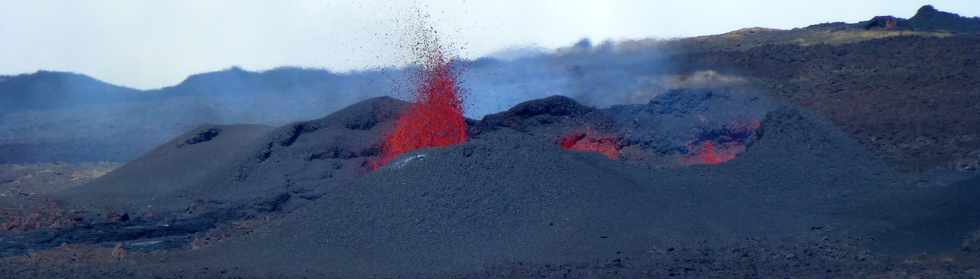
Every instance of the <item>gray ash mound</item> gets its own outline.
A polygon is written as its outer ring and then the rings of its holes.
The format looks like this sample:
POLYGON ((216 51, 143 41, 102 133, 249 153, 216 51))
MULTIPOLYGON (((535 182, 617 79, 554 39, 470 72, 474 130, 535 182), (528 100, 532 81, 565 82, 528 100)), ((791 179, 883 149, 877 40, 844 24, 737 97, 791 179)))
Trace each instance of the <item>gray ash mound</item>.
MULTIPOLYGON (((317 120, 295 123, 274 129, 265 126, 245 125, 201 126, 165 144, 105 176, 81 187, 57 195, 77 208, 99 209, 104 213, 120 211, 138 215, 178 212, 192 213, 211 207, 254 203, 258 200, 286 195, 314 199, 329 191, 330 185, 345 183, 371 172, 371 163, 380 153, 380 143, 385 131, 390 131, 394 120, 407 104, 391 98, 375 98, 352 106, 317 120)), ((505 112, 488 116, 473 125, 470 132, 477 138, 503 131, 515 131, 548 141, 553 145, 564 135, 592 129, 617 137, 613 148, 626 149, 634 147, 657 154, 686 155, 695 151, 688 149, 690 143, 719 137, 729 123, 757 121, 773 106, 755 97, 746 97, 737 92, 681 90, 672 92, 645 105, 618 106, 608 109, 596 109, 579 104, 570 98, 558 96, 523 103, 505 112)))
POLYGON ((567 97, 557 96, 522 103, 505 112, 486 116, 473 130, 476 135, 505 128, 536 136, 555 137, 560 141, 577 136, 574 140, 587 140, 591 137, 609 138, 612 142, 610 147, 623 154, 623 159, 649 161, 655 158, 678 160, 668 155, 693 155, 700 144, 708 142, 750 145, 755 137, 761 135, 760 124, 766 113, 776 108, 775 104, 764 96, 752 93, 739 88, 717 88, 713 89, 687 89, 671 90, 643 105, 617 105, 603 110, 582 105, 567 97))
POLYGON ((837 237, 870 235, 884 228, 869 224, 871 218, 857 214, 858 205, 890 186, 885 166, 875 162, 857 144, 832 127, 792 109, 777 109, 762 121, 767 133, 739 158, 720 165, 661 170, 626 160, 612 160, 595 154, 564 151, 540 130, 529 129, 547 123, 546 128, 588 119, 592 111, 560 96, 521 105, 510 111, 487 117, 483 127, 496 125, 497 130, 480 134, 464 145, 447 148, 419 150, 370 175, 340 188, 255 234, 197 254, 180 257, 189 262, 228 263, 244 270, 254 267, 275 274, 300 270, 347 275, 478 272, 486 265, 519 262, 542 264, 588 262, 615 257, 619 253, 638 255, 655 246, 737 243, 747 238, 762 237, 776 241, 808 241, 831 235, 837 237), (810 233, 816 228, 834 228, 819 234, 810 233), (260 254, 259 258, 222 256, 260 254))
POLYGON ((114 245, 123 241, 128 249, 155 250, 190 246, 195 237, 236 222, 254 220, 258 217, 291 211, 371 171, 370 162, 378 155, 382 132, 390 129, 395 119, 407 103, 383 96, 356 104, 320 119, 295 123, 277 128, 255 125, 208 125, 197 128, 165 144, 100 178, 69 190, 52 194, 56 206, 37 205, 33 212, 29 210, 22 215, 31 216, 43 209, 41 216, 53 215, 60 221, 77 225, 28 232, 0 240, 1 256, 18 255, 68 244, 114 245))
MULTIPOLYGON (((979 194, 969 185, 926 191, 902 185, 900 175, 830 123, 809 112, 784 106, 741 91, 674 91, 647 104, 595 109, 561 96, 531 101, 471 124, 471 141, 457 146, 415 150, 372 172, 370 163, 378 157, 380 141, 406 103, 387 98, 370 99, 315 121, 291 124, 265 133, 266 127, 206 126, 179 138, 63 198, 78 206, 130 211, 140 216, 149 212, 172 219, 191 218, 230 208, 252 210, 238 219, 281 213, 249 233, 200 249, 175 249, 134 259, 131 265, 92 265, 80 269, 106 276, 366 277, 370 276, 433 277, 513 277, 605 274, 609 277, 664 276, 677 273, 692 276, 747 276, 769 274, 828 276, 891 271, 890 257, 900 254, 954 249, 977 225, 968 199, 979 194), (706 141, 722 146, 739 146, 733 156, 720 161, 691 161, 706 141), (586 138, 599 135, 613 138, 584 144, 581 137, 567 147, 563 138, 585 130, 586 138), (142 183, 154 189, 110 192, 160 177, 173 183, 142 183), (752 129, 732 129, 733 123, 759 121, 752 129), (941 230, 911 229, 937 223, 950 224, 941 230), (157 167, 171 167, 153 175, 141 172, 157 167), (617 156, 601 153, 611 147, 617 156)), ((77 270, 52 268, 20 274, 49 275, 77 270)))
POLYGON ((174 204, 167 199, 190 186, 207 182, 209 176, 219 173, 228 166, 227 162, 233 160, 240 150, 248 146, 269 131, 271 127, 252 125, 218 125, 214 126, 203 126, 158 147, 139 159, 131 162, 88 185, 61 193, 65 197, 77 202, 82 206, 96 206, 109 209, 130 211, 140 207, 150 208, 174 204), (134 178, 153 178, 134 180, 134 178), (153 201, 162 201, 155 205, 153 201))
POLYGON ((331 184, 365 174, 369 171, 368 159, 378 155, 381 132, 388 129, 406 103, 391 98, 383 97, 359 103, 320 119, 295 123, 275 129, 263 126, 204 126, 181 136, 103 177, 73 191, 61 193, 62 198, 79 207, 124 211, 141 215, 177 212, 192 213, 212 207, 226 207, 259 202, 263 199, 285 196, 314 197, 329 189, 323 184, 331 184))

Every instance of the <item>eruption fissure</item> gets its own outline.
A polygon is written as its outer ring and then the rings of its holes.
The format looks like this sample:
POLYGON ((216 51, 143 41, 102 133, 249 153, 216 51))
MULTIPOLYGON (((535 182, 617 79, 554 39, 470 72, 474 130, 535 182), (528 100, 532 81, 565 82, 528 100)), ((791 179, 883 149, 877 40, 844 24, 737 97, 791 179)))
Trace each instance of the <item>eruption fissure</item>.
POLYGON ((602 154, 611 160, 617 160, 620 156, 620 148, 618 138, 611 136, 599 134, 590 129, 583 132, 576 132, 564 135, 559 140, 560 147, 567 150, 572 150, 586 152, 594 152, 602 154))

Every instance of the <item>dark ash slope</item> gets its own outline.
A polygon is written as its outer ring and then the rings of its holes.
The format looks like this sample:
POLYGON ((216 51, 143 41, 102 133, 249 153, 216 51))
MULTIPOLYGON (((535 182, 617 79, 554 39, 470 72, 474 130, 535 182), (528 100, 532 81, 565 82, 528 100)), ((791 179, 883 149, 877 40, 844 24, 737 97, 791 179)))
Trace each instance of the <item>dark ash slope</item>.
MULTIPOLYGON (((663 169, 629 161, 609 160, 597 154, 566 151, 556 147, 553 132, 602 121, 596 111, 562 98, 551 98, 522 105, 509 112, 489 117, 476 126, 482 129, 468 144, 448 148, 422 150, 408 155, 377 172, 332 187, 318 199, 247 236, 201 250, 162 256, 142 268, 151 274, 166 275, 178 270, 219 270, 242 276, 302 275, 353 277, 414 274, 425 277, 458 274, 480 274, 517 269, 516 263, 548 271, 541 266, 586 266, 611 259, 632 258, 638 268, 676 268, 680 266, 642 258, 651 250, 679 247, 683 249, 734 249, 760 255, 775 247, 801 253, 808 250, 818 253, 799 258, 755 259, 758 266, 797 275, 825 274, 827 267, 837 271, 830 274, 878 273, 889 269, 890 250, 865 250, 880 244, 878 236, 892 236, 901 225, 919 222, 938 211, 912 216, 888 202, 918 194, 914 188, 901 186, 896 175, 845 134, 814 115, 789 108, 778 108, 768 113, 762 123, 764 133, 744 154, 726 164, 663 169)), ((946 235, 930 235, 911 243, 891 242, 907 252, 936 251, 937 247, 920 247, 917 243, 958 241, 970 232, 966 227, 946 235)), ((724 274, 744 276, 752 273, 738 259, 714 255, 724 274)), ((278 153, 310 153, 288 151, 292 137, 285 138, 278 153)), ((952 194, 939 191, 930 200, 940 200, 952 194)), ((952 215, 953 221, 963 223, 969 215, 952 215)), ((305 140, 329 142, 330 138, 309 136, 305 140)), ((625 268, 624 275, 639 271, 625 268)))
MULTIPOLYGON (((404 103, 388 98, 372 99, 315 121, 291 124, 256 137, 261 127, 239 127, 242 137, 221 138, 234 132, 216 133, 205 127, 158 149, 158 157, 145 157, 84 188, 96 193, 122 185, 112 181, 141 181, 139 164, 179 165, 169 159, 212 158, 223 163, 206 177, 171 178, 180 184, 159 185, 162 193, 155 200, 142 193, 118 193, 116 199, 140 201, 121 206, 144 213, 146 205, 174 210, 155 212, 189 233, 237 220, 277 216, 246 234, 193 251, 175 241, 155 253, 135 256, 123 264, 52 265, 44 269, 19 269, 24 276, 54 276, 64 271, 115 277, 243 276, 336 277, 400 276, 405 277, 523 277, 527 274, 571 274, 586 278, 596 271, 615 278, 657 274, 748 276, 759 275, 826 276, 875 275, 902 268, 901 258, 916 253, 958 253, 961 242, 980 226, 970 212, 973 180, 952 188, 920 189, 903 185, 899 175, 834 126, 812 113, 777 105, 762 106, 761 130, 749 147, 734 160, 718 165, 686 166, 651 164, 643 160, 611 160, 599 154, 562 150, 555 142, 561 134, 588 126, 610 132, 623 131, 623 114, 648 118, 684 119, 673 111, 698 111, 700 102, 664 102, 683 97, 675 96, 643 105, 602 110, 580 105, 569 98, 555 97, 528 102, 474 124, 472 141, 455 147, 418 150, 375 172, 369 172, 368 162, 377 156, 377 145, 404 103), (238 143, 241 151, 225 160, 213 155, 219 142, 238 143), (206 219, 210 212, 242 207, 253 209, 230 219, 206 219), (192 226, 180 222, 200 217, 215 223, 192 226), (197 144, 202 150, 179 153, 197 144), (708 261, 693 265, 680 259, 708 261), (278 201, 270 209, 267 199, 278 201)), ((154 238, 111 238, 112 232, 155 219, 139 216, 115 226, 94 226, 110 234, 101 241, 143 243, 154 238)), ((653 154, 662 154, 656 145, 635 146, 653 154)), ((684 92, 696 100, 715 100, 697 92, 684 92)), ((724 100, 745 100, 730 96, 710 107, 725 107, 724 100)), ((650 132, 673 127, 652 125, 650 132)), ((707 111, 699 112, 720 117, 725 113, 707 111)), ((0 266, 14 267, 13 257, 0 266)), ((958 264, 952 272, 970 267, 958 264)))

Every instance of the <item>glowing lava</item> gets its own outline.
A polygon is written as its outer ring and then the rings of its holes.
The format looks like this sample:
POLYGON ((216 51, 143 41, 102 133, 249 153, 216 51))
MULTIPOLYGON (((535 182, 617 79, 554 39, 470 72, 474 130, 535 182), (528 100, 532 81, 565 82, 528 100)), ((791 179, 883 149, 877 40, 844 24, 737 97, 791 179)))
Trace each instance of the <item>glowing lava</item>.
POLYGON ((617 138, 604 135, 599 135, 589 130, 585 132, 578 132, 564 135, 560 138, 558 143, 563 149, 570 150, 601 153, 611 160, 617 160, 620 156, 620 147, 617 138))
POLYGON ((394 131, 388 135, 382 148, 383 153, 374 166, 376 168, 386 164, 400 155, 417 149, 431 147, 439 147, 464 143, 468 139, 466 123, 463 112, 463 104, 457 82, 457 77, 448 60, 438 51, 432 51, 426 59, 420 70, 422 75, 414 97, 414 102, 397 121, 394 131))
POLYGON ((693 151, 690 155, 681 159, 683 165, 714 165, 721 164, 734 159, 741 153, 745 151, 747 145, 755 133, 761 126, 760 121, 753 121, 747 124, 730 126, 717 131, 710 131, 701 136, 703 140, 698 143, 689 145, 688 149, 693 151))
POLYGON ((708 165, 716 165, 735 159, 737 155, 745 150, 744 144, 731 144, 721 145, 723 148, 716 148, 714 143, 710 142, 704 142, 701 146, 693 155, 684 159, 684 164, 691 165, 707 164, 708 165))

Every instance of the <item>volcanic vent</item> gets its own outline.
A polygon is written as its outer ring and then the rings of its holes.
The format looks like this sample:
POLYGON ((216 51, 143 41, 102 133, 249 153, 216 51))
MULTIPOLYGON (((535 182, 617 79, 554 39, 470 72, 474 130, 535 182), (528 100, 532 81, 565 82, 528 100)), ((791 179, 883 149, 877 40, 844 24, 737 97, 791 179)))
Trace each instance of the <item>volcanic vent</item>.
POLYGON ((594 152, 602 154, 611 160, 617 160, 620 156, 620 152, 619 139, 614 136, 598 133, 589 128, 582 132, 575 132, 564 135, 559 140, 559 144, 562 149, 589 152, 594 152))
POLYGON ((417 149, 429 147, 439 147, 463 143, 467 141, 467 126, 463 111, 461 90, 457 82, 457 74, 451 62, 437 45, 436 45, 425 50, 419 72, 419 82, 412 105, 398 120, 394 131, 387 135, 383 147, 383 153, 375 164, 375 168, 383 166, 400 155, 417 149))

